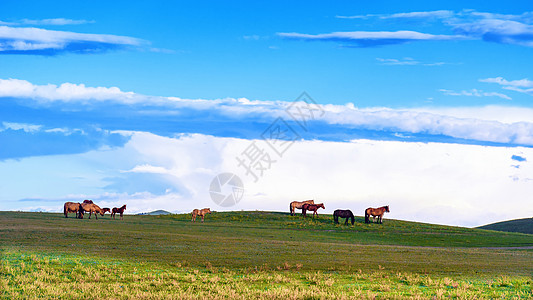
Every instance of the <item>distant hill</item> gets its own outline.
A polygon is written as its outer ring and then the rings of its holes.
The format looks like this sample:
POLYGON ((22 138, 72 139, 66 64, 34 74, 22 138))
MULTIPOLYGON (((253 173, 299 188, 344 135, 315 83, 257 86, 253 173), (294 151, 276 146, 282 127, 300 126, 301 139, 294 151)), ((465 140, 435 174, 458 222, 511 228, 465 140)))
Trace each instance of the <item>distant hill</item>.
POLYGON ((500 222, 486 225, 477 228, 483 229, 499 231, 512 232, 518 232, 522 233, 533 234, 533 218, 527 218, 523 219, 520 219, 500 222))
POLYGON ((157 210, 155 211, 144 213, 140 213, 137 215, 169 215, 173 213, 163 210, 157 210))

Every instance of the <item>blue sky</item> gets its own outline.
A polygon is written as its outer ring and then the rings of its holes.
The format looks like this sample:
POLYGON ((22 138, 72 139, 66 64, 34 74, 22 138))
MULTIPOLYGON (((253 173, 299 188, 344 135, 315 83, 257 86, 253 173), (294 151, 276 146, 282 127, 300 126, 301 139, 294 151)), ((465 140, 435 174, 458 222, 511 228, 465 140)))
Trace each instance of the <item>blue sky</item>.
POLYGON ((211 178, 220 172, 231 171, 245 179, 246 195, 235 209, 260 209, 264 199, 271 199, 284 211, 285 201, 310 197, 356 210, 386 202, 399 208, 392 217, 447 224, 474 226, 501 219, 530 216, 533 210, 505 211, 500 201, 512 196, 514 205, 525 205, 532 190, 533 102, 533 14, 523 1, 509 1, 504 4, 481 1, 452 1, 442 4, 419 1, 358 3, 353 1, 321 2, 188 2, 160 1, 142 2, 1 1, 0 6, 0 179, 0 211, 13 209, 57 211, 63 201, 93 198, 108 206, 128 202, 132 213, 167 207, 171 211, 186 211, 197 206, 214 206, 207 191, 211 178), (281 154, 257 182, 234 160, 255 141, 271 150, 261 137, 280 117, 296 134, 287 156, 281 154), (304 128, 290 113, 291 103, 305 91, 317 109, 304 128), (449 211, 449 215, 420 216, 411 206, 449 211), (466 221, 455 211, 465 204, 476 218, 466 221), (330 177, 336 184, 322 185, 310 177, 314 174, 330 177), (481 204, 490 208, 485 214, 474 209, 481 204), (343 178, 359 178, 359 185, 348 182, 343 178), (309 171, 291 181, 291 174, 309 171), (417 184, 427 180, 427 190, 417 184), (493 190, 481 192, 488 184, 493 190))

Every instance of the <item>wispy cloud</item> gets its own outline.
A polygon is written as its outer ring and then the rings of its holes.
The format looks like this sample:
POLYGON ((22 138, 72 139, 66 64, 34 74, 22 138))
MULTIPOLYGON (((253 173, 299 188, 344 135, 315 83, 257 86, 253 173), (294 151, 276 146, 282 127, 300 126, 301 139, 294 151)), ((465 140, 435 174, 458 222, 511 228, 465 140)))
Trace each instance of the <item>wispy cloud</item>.
POLYGON ((312 41, 329 41, 345 43, 359 47, 372 47, 396 44, 400 44, 417 41, 429 41, 452 40, 459 40, 467 38, 467 37, 460 35, 437 35, 422 33, 414 31, 378 31, 374 32, 368 31, 355 31, 353 32, 337 32, 321 34, 283 33, 277 33, 278 36, 286 39, 312 41))
POLYGON ((449 63, 441 62, 427 63, 421 62, 409 57, 406 57, 401 59, 383 58, 376 58, 377 61, 379 61, 381 65, 392 65, 396 66, 403 65, 410 65, 431 66, 440 66, 448 64, 449 63))
POLYGON ((38 19, 40 20, 32 19, 23 19, 15 21, 10 22, 6 22, 0 21, 0 25, 20 26, 29 25, 40 25, 45 26, 49 25, 53 26, 76 25, 80 25, 84 24, 95 23, 95 21, 89 20, 79 20, 63 18, 50 18, 46 19, 38 19))
POLYGON ((370 18, 389 19, 416 19, 445 18, 449 18, 455 15, 454 11, 444 10, 436 10, 438 11, 409 12, 405 13, 385 14, 368 14, 364 15, 344 16, 339 15, 335 18, 346 19, 366 19, 370 18))
MULTIPOLYGON (((409 21, 411 25, 422 21, 425 25, 429 22, 437 22, 451 29, 454 34, 446 35, 437 35, 426 33, 411 34, 413 37, 400 37, 391 41, 389 37, 377 36, 367 38, 368 42, 359 44, 364 47, 398 44, 416 40, 462 40, 471 39, 504 44, 511 44, 529 47, 533 47, 533 12, 526 12, 517 15, 480 12, 473 10, 464 10, 457 12, 446 10, 438 10, 436 11, 403 12, 391 14, 372 14, 348 16, 335 16, 340 19, 366 20, 371 19, 393 22, 409 21), (378 43, 381 39, 384 43, 378 43)), ((341 42, 365 40, 357 37, 346 37, 350 32, 336 33, 314 35, 304 34, 285 34, 280 36, 296 38, 303 40, 310 40, 337 41, 341 42)))
POLYGON ((22 19, 19 23, 18 21, 19 24, 28 25, 53 25, 57 26, 70 25, 79 25, 83 24, 94 23, 94 21, 82 20, 77 20, 62 18, 53 18, 49 19, 34 20, 30 19, 22 19))
POLYGON ((89 34, 49 30, 37 28, 27 28, 4 26, 0 26, 0 54, 22 54, 45 55, 56 55, 64 53, 73 53, 84 54, 97 53, 116 50, 135 48, 147 44, 147 42, 140 39, 124 36, 101 34, 89 34))
POLYGON ((512 100, 512 98, 504 94, 495 92, 485 92, 481 90, 474 89, 468 90, 470 91, 463 90, 458 92, 456 91, 444 89, 440 89, 439 91, 440 91, 446 95, 452 96, 456 96, 485 97, 497 97, 508 100, 512 100))
POLYGON ((488 83, 495 83, 501 85, 503 89, 505 89, 515 91, 522 93, 525 93, 533 96, 533 81, 530 80, 525 78, 520 80, 515 80, 509 81, 501 77, 497 77, 495 78, 490 78, 482 79, 478 80, 481 82, 488 83))

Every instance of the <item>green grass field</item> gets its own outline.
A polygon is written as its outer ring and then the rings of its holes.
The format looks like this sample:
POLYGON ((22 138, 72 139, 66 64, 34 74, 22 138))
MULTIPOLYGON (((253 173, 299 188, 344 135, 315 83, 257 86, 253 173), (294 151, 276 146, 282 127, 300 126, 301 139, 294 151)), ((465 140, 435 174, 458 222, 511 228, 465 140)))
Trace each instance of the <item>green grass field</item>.
POLYGON ((97 220, 65 218, 60 214, 7 212, 0 212, 0 249, 2 254, 0 272, 0 298, 115 298, 119 299, 242 298, 333 299, 450 298, 464 299, 481 298, 533 298, 533 235, 434 225, 385 219, 384 224, 364 224, 363 218, 357 218, 354 226, 334 225, 330 215, 314 219, 273 212, 229 212, 208 214, 205 223, 191 223, 189 215, 143 216, 125 216, 123 221, 109 219, 109 214, 97 220))

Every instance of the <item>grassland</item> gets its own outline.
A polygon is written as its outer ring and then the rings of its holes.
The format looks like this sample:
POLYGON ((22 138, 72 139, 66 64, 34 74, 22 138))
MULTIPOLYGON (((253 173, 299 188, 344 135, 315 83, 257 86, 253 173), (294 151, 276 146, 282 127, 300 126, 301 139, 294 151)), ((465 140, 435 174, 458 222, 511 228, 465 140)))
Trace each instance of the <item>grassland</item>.
POLYGON ((533 286, 533 235, 433 225, 385 219, 385 224, 364 224, 362 218, 357 218, 355 226, 333 225, 330 215, 313 219, 272 212, 231 212, 208 215, 205 223, 191 223, 188 215, 147 216, 125 216, 124 221, 110 220, 108 216, 96 220, 65 218, 59 214, 0 212, 0 249, 2 253, 0 269, 0 298, 112 298, 126 299, 231 298, 293 298, 297 299, 362 298, 531 298, 533 286))

